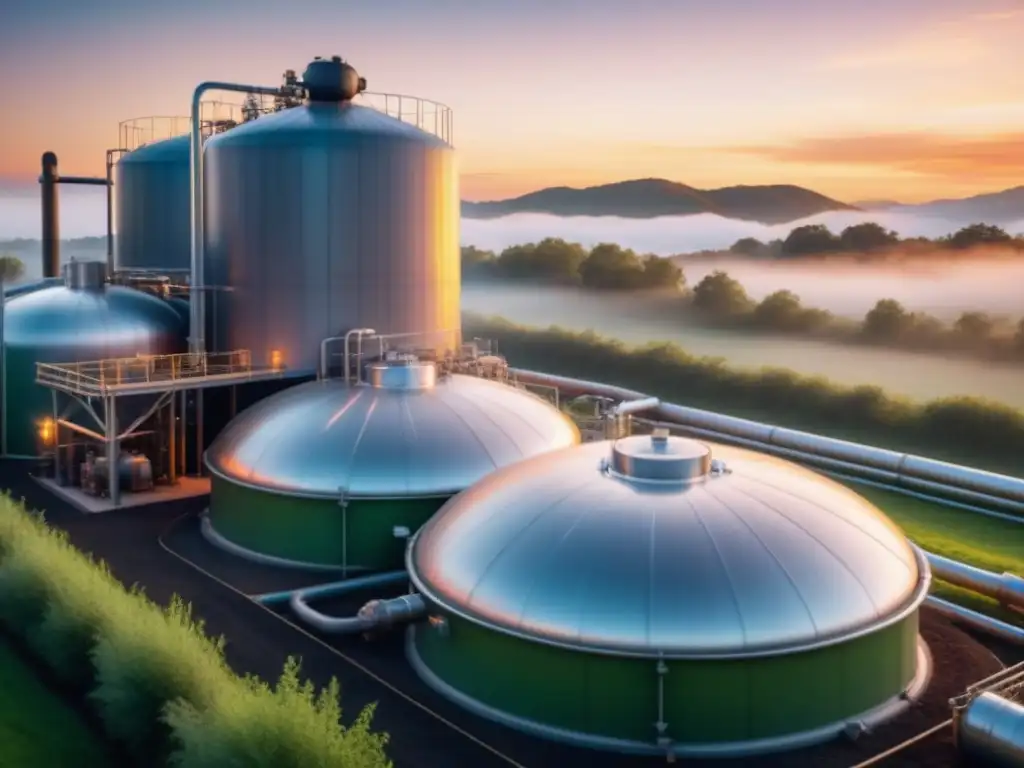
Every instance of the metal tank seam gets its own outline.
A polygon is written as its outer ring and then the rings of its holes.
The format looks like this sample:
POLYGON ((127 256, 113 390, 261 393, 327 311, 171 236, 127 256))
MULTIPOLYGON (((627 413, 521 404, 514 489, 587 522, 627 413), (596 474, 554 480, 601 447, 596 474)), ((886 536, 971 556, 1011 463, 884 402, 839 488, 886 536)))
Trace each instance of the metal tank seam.
POLYGON ((742 493, 776 514, 817 544, 854 579, 864 593, 874 610, 876 618, 880 618, 883 614, 875 599, 859 576, 848 563, 835 552, 824 542, 777 507, 761 499, 756 498, 738 488, 738 492, 742 493))
POLYGON ((735 609, 743 641, 743 646, 748 645, 748 635, 742 611, 736 591, 736 586, 717 543, 708 526, 703 519, 695 504, 684 493, 682 500, 690 506, 696 520, 704 531, 717 557, 728 586, 732 604, 735 609))
MULTIPOLYGON (((822 505, 814 499, 781 487, 774 483, 760 478, 739 474, 736 479, 750 483, 757 483, 764 485, 781 494, 789 495, 813 506, 855 529, 874 540, 902 561, 901 553, 893 550, 889 543, 884 541, 869 531, 843 516, 837 514, 831 509, 822 505)), ((886 517, 885 522, 891 524, 891 520, 886 517)), ((902 532, 898 533, 902 538, 902 532)), ((863 501, 862 497, 857 497, 863 501)))
MULTIPOLYGON (((555 544, 546 554, 549 560, 556 555, 583 521, 588 511, 584 509, 562 535, 555 544)), ((534 569, 528 586, 525 590, 521 609, 517 621, 517 626, 522 630, 523 618, 529 608, 530 601, 536 591, 536 586, 539 579, 539 569, 534 569)), ((551 506, 548 511, 555 508, 551 506)), ((564 499, 561 503, 569 500, 564 499)))
MULTIPOLYGON (((518 530, 514 536, 509 537, 481 571, 476 583, 467 593, 465 600, 468 606, 472 601, 473 595, 505 552, 517 542, 521 536, 553 509, 558 507, 577 491, 583 484, 574 487, 557 499, 554 504, 550 504, 543 508, 528 522, 518 530)), ((493 515, 488 519, 493 519, 493 515)))
POLYGON ((648 543, 648 582, 647 586, 648 598, 645 639, 648 645, 652 645, 655 601, 655 575, 656 571, 655 562, 657 519, 658 513, 656 505, 649 505, 650 517, 648 543))
POLYGON ((499 469, 499 465, 495 457, 489 449, 486 444, 466 420, 445 397, 441 396, 435 398, 448 409, 463 425, 466 431, 472 438, 487 456, 495 470, 499 469))
MULTIPOLYGON (((529 419, 518 411, 511 411, 512 415, 517 418, 525 425, 532 429, 537 436, 541 438, 545 438, 545 436, 537 426, 533 420, 529 419)), ((468 399, 465 394, 456 390, 452 393, 456 398, 468 401, 490 420, 500 429, 500 425, 492 419, 486 411, 477 403, 468 399)), ((526 390, 518 390, 524 394, 528 395, 541 401, 546 405, 551 405, 547 401, 526 390)), ((489 387, 480 386, 477 391, 490 391, 489 387)), ((493 405, 495 399, 489 398, 483 398, 487 400, 488 405, 493 405)), ((487 380, 478 380, 482 384, 487 380)), ((508 386, 503 384, 497 384, 497 386, 508 386)), ((500 430, 508 436, 504 429, 500 430)), ((488 384, 493 382, 486 382, 488 384)))
MULTIPOLYGON (((793 576, 772 549, 757 533, 752 525, 740 515, 728 504, 705 487, 705 492, 725 509, 739 522, 746 528, 777 565, 790 584, 794 592, 806 611, 817 638, 820 631, 812 611, 793 576)), ((743 496, 750 496, 737 489, 743 496)))

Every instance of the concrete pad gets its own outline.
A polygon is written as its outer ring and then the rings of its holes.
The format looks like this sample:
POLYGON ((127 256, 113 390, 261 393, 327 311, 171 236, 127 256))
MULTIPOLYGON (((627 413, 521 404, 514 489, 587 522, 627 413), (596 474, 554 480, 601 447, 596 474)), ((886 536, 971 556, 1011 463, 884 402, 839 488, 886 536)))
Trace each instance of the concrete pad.
POLYGON ((182 477, 173 485, 158 485, 151 491, 136 493, 123 491, 121 495, 120 506, 115 507, 109 498, 93 496, 84 492, 81 488, 69 486, 60 486, 51 478, 33 477, 35 481, 55 495, 87 514, 103 513, 117 509, 141 507, 201 496, 210 494, 211 484, 209 478, 182 477))

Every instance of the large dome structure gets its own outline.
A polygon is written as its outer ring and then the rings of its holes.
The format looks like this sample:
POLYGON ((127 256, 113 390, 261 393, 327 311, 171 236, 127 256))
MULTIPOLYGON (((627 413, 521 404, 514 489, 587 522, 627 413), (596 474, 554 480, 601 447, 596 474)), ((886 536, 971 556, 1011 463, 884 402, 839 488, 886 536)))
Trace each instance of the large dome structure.
POLYGON ((466 375, 438 376, 436 365, 414 360, 370 364, 367 383, 350 384, 338 379, 311 382, 285 390, 250 407, 229 424, 210 447, 205 457, 213 482, 209 520, 215 532, 235 545, 269 556, 300 563, 368 570, 401 567, 406 535, 418 529, 447 499, 499 468, 536 455, 579 443, 579 432, 571 420, 541 398, 506 384, 466 375))
POLYGON ((658 434, 585 444, 498 471, 445 505, 415 536, 406 555, 411 580, 430 608, 431 621, 413 630, 409 657, 422 676, 439 691, 485 716, 551 738, 622 751, 668 751, 683 754, 742 754, 786 748, 829 738, 853 724, 884 718, 922 688, 928 673, 927 652, 917 634, 917 612, 931 580, 926 561, 891 521, 859 495, 821 476, 784 461, 743 450, 658 434))

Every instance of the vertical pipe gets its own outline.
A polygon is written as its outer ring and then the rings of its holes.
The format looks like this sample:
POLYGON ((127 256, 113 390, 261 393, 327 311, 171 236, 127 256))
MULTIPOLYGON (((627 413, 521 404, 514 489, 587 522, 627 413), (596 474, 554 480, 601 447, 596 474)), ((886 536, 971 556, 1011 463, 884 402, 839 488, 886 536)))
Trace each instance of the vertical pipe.
POLYGON ((196 472, 196 477, 202 477, 204 472, 203 462, 204 448, 204 440, 203 389, 196 389, 194 399, 196 419, 196 441, 195 450, 196 472))
POLYGON ((177 479, 177 420, 176 407, 177 397, 176 393, 172 392, 169 403, 169 424, 168 447, 169 460, 168 477, 169 481, 172 485, 176 483, 177 479))
POLYGON ((42 155, 42 173, 40 177, 42 212, 42 273, 44 278, 59 276, 60 254, 59 208, 57 184, 59 177, 57 156, 52 152, 47 152, 42 155))
POLYGON ((190 353, 197 354, 205 353, 205 288, 204 213, 203 156, 201 105, 204 94, 212 89, 238 93, 265 95, 281 95, 283 90, 279 87, 256 86, 212 81, 201 83, 193 92, 191 107, 190 146, 191 227, 190 326, 190 353))
POLYGON ((107 150, 106 157, 106 205, 107 247, 107 270, 108 278, 112 280, 115 273, 114 254, 113 221, 113 178, 112 174, 114 150, 107 150))
POLYGON ((120 496, 119 457, 118 422, 116 408, 116 398, 113 394, 105 397, 106 409, 107 462, 108 466, 108 491, 110 502, 115 508, 120 506, 120 496))
POLYGON ((187 458, 186 427, 187 423, 187 390, 182 390, 180 394, 180 414, 179 418, 180 426, 179 434, 180 452, 180 475, 188 475, 187 458))
POLYGON ((54 453, 54 479, 58 486, 64 486, 61 475, 60 440, 60 431, 57 389, 51 391, 52 406, 54 453))

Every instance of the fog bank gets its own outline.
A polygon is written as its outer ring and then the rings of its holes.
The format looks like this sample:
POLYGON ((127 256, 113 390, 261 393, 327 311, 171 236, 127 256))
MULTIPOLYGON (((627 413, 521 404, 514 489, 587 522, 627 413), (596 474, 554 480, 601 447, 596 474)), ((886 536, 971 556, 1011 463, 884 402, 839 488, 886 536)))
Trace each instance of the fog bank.
MULTIPOLYGON (((824 224, 834 231, 865 221, 874 221, 906 237, 946 235, 972 222, 900 212, 832 212, 785 224, 769 226, 757 223, 727 219, 711 214, 681 217, 662 217, 651 219, 630 219, 615 217, 559 217, 542 214, 521 214, 490 220, 462 219, 461 242, 499 251, 507 246, 554 236, 580 242, 588 247, 601 242, 614 242, 639 251, 668 255, 701 250, 726 248, 742 237, 754 237, 764 241, 784 237, 795 227, 806 224, 824 224)), ((60 191, 61 237, 68 238, 103 235, 105 231, 105 191, 100 188, 62 187, 60 191)), ((0 190, 0 240, 16 238, 38 238, 40 234, 40 205, 37 189, 0 190)), ((1004 227, 1013 234, 1024 229, 1023 219, 1004 227)))

